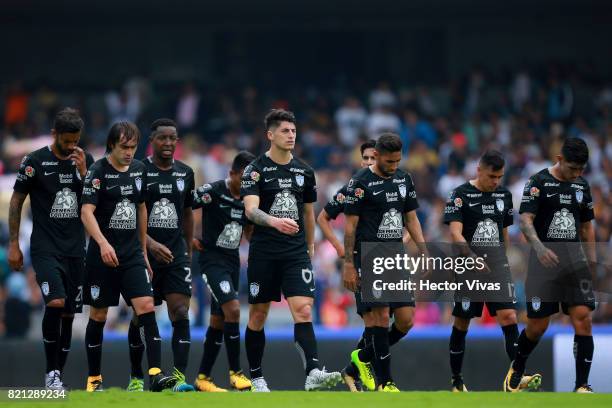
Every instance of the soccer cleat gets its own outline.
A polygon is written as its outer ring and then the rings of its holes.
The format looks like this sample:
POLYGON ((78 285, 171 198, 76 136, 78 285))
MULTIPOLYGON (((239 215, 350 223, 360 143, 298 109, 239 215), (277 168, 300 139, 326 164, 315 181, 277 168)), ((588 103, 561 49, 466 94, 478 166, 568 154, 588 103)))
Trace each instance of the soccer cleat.
POLYGON ((358 376, 354 376, 348 372, 346 368, 344 368, 341 372, 342 378, 344 382, 347 386, 351 392, 362 392, 363 390, 361 382, 358 376))
POLYGON ((66 390, 66 388, 62 382, 59 370, 53 370, 45 375, 45 388, 49 390, 56 390, 60 391, 62 390, 66 390))
POLYGON ((538 391, 540 387, 542 382, 542 375, 537 373, 532 375, 523 375, 520 382, 519 387, 521 391, 528 392, 538 391))
POLYGON ((175 383, 173 387, 172 386, 172 391, 177 392, 191 392, 195 391, 195 388, 190 384, 186 383, 184 374, 183 374, 177 369, 175 367, 172 376, 175 380, 175 383))
POLYGON ((270 392, 270 388, 269 390, 266 380, 262 377, 261 377, 250 380, 252 384, 251 387, 251 391, 254 392, 270 392))
POLYGON ((194 385, 196 390, 202 392, 227 392, 227 390, 219 387, 215 385, 211 377, 208 377, 203 374, 198 374, 197 378, 194 385))
POLYGON ((520 383, 522 378, 522 374, 514 370, 511 363, 510 367, 505 378, 503 385, 503 392, 521 392, 520 383))
POLYGON ((380 392, 400 392, 400 391, 397 387, 393 381, 388 381, 387 383, 383 385, 379 385, 378 390, 380 392))
POLYGON ((370 391, 374 391, 376 388, 376 383, 371 363, 365 363, 360 360, 358 354, 360 349, 356 349, 351 354, 351 361, 357 369, 362 383, 365 388, 370 391))
POLYGON ((86 389, 87 392, 99 392, 103 391, 102 381, 102 377, 103 376, 100 375, 96 376, 89 376, 87 380, 87 384, 86 389))
POLYGON ((252 385, 250 380, 246 377, 242 371, 235 372, 230 369, 229 375, 230 383, 231 387, 239 391, 246 391, 250 390, 252 385))
MULTIPOLYGON (((150 374, 150 380, 149 382, 150 386, 149 390, 152 392, 160 392, 168 389, 172 389, 176 382, 176 378, 173 376, 165 376, 161 370, 157 369, 158 372, 155 374, 150 374)), ((151 373, 151 370, 148 371, 151 373)))
POLYGON ((134 377, 130 377, 130 381, 126 389, 126 391, 131 392, 143 392, 144 390, 144 380, 140 378, 134 377))
POLYGON ((574 391, 576 393, 594 393, 594 392, 591 386, 587 384, 585 384, 583 385, 575 388, 574 391))
POLYGON ((452 387, 451 391, 454 392, 468 392, 468 390, 464 383, 462 376, 458 375, 460 376, 454 377, 452 379, 452 387))
POLYGON ((324 388, 331 388, 343 380, 340 372, 326 372, 324 367, 322 371, 321 369, 315 368, 310 371, 306 378, 305 383, 305 390, 308 391, 318 390, 324 388))

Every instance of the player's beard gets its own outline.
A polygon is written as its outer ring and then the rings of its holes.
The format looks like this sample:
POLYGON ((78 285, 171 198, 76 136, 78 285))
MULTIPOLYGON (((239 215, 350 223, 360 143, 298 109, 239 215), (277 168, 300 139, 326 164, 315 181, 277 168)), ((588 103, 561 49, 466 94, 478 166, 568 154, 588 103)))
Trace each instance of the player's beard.
POLYGON ((61 145, 56 141, 54 144, 55 150, 59 152, 63 157, 67 157, 71 154, 72 154, 74 150, 71 150, 63 149, 61 145))

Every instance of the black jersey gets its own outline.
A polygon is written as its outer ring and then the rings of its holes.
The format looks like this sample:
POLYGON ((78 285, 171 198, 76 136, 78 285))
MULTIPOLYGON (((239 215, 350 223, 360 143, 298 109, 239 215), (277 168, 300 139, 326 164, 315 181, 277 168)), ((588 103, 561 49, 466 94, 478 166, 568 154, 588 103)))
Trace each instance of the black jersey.
POLYGON ((593 204, 589 184, 584 178, 580 177, 576 181, 566 182, 558 180, 552 176, 548 169, 544 169, 531 177, 526 184, 524 190, 519 213, 531 213, 536 215, 533 223, 539 239, 543 242, 575 242, 579 241, 578 231, 581 223, 591 221, 594 217, 593 204))
MULTIPOLYGON (((181 161, 174 160, 171 168, 167 170, 161 170, 153 163, 152 158, 148 157, 143 162, 146 167, 146 203, 148 215, 148 223, 147 234, 156 241, 164 245, 172 252, 175 262, 182 261, 187 251, 187 245, 192 243, 186 243, 183 235, 184 208, 191 208, 193 202, 194 182, 194 174, 192 169, 181 161)), ((160 266, 155 258, 150 255, 149 260, 152 267, 160 266)))
POLYGON ((337 219, 338 215, 344 212, 344 209, 347 193, 348 184, 346 184, 339 189, 325 206, 324 209, 331 219, 337 219))
POLYGON ((355 250, 360 251, 358 244, 364 242, 402 242, 404 224, 403 215, 418 208, 418 203, 412 179, 408 173, 399 168, 392 177, 386 178, 380 177, 369 168, 359 170, 349 181, 345 206, 345 215, 359 215, 356 233, 356 243, 355 250))
POLYGON ((238 250, 242 236, 243 228, 246 223, 243 201, 233 197, 225 180, 220 180, 210 184, 206 184, 196 189, 194 196, 193 209, 202 208, 202 222, 203 234, 201 241, 205 251, 210 250, 216 250, 231 256, 238 257, 238 250))
MULTIPOLYGON (((33 152, 23 158, 14 186, 14 191, 30 195, 33 218, 33 228, 31 236, 31 254, 49 254, 79 257, 84 255, 85 241, 84 229, 80 219, 80 208, 83 183, 81 176, 72 160, 61 160, 55 156, 50 147, 47 146, 33 152)), ((86 154, 86 163, 88 168, 93 162, 93 158, 90 154, 86 154)))
MULTIPOLYGON (((83 190, 83 204, 92 204, 96 206, 94 214, 102 233, 114 249, 121 264, 134 256, 140 254, 142 249, 137 228, 137 215, 138 205, 145 201, 146 181, 146 166, 141 162, 134 159, 126 172, 118 172, 105 157, 93 163, 87 174, 83 190)), ((88 259, 99 259, 99 248, 97 242, 91 239, 88 249, 88 259)))
POLYGON ((304 203, 314 203, 317 197, 314 170, 299 159, 293 158, 287 165, 277 164, 264 154, 260 156, 244 169, 241 186, 241 196, 256 195, 260 197, 259 209, 273 216, 281 218, 291 218, 299 224, 299 232, 292 236, 280 233, 274 228, 255 225, 250 245, 250 257, 284 259, 308 256, 307 251, 303 213, 304 203))
POLYGON ((504 240, 503 229, 513 224, 513 211, 512 194, 504 187, 499 186, 494 192, 482 192, 468 181, 453 190, 449 195, 444 212, 444 223, 449 224, 454 221, 462 222, 463 226, 462 235, 476 254, 497 254, 504 257, 503 244, 504 240))

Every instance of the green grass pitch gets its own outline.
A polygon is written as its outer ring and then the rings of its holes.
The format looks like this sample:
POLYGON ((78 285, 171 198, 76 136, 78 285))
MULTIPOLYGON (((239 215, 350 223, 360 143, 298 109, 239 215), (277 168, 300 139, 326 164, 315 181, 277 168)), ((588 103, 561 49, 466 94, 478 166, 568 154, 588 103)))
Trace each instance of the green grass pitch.
POLYGON ((57 408, 104 408, 108 407, 137 408, 169 407, 174 408, 214 407, 227 408, 237 407, 242 408, 280 408, 369 407, 389 408, 424 407, 501 407, 522 408, 535 407, 539 408, 550 407, 558 408, 583 406, 588 407, 612 407, 612 394, 598 394, 584 395, 565 393, 534 393, 506 394, 499 392, 478 392, 463 394, 453 394, 449 392, 404 392, 397 394, 378 393, 320 392, 308 392, 279 391, 268 394, 234 393, 129 393, 115 388, 101 393, 89 394, 83 391, 70 392, 67 400, 60 402, 37 402, 31 401, 0 403, 0 407, 57 408))

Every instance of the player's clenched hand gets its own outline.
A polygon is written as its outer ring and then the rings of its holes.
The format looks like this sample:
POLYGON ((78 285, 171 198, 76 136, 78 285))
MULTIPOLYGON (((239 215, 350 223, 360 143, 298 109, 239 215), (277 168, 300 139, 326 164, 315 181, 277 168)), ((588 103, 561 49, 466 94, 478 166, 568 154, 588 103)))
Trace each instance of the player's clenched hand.
POLYGON ((199 239, 195 238, 193 238, 192 241, 192 248, 199 251, 203 251, 204 249, 203 245, 202 244, 199 239))
POLYGON ((152 242, 149 247, 149 251, 157 261, 164 264, 168 264, 172 262, 174 258, 172 252, 164 245, 158 242, 152 242))
POLYGON ((299 232, 299 227, 297 223, 293 219, 287 218, 273 218, 272 227, 273 227, 280 232, 284 234, 290 235, 294 235, 299 232))
POLYGON ((15 242, 9 245, 8 257, 8 261, 9 265, 12 270, 18 271, 22 270, 23 266, 23 254, 19 247, 19 244, 15 242))
POLYGON ((77 169, 83 178, 87 171, 86 165, 86 161, 85 152, 81 148, 77 146, 73 152, 69 155, 69 159, 70 159, 74 162, 77 169))
POLYGON ((358 287, 358 278, 356 269, 353 263, 345 263, 343 270, 343 281, 344 287, 353 292, 356 292, 358 287))
POLYGON ((537 250, 538 259, 543 266, 550 268, 557 266, 559 264, 559 260, 557 256, 553 251, 545 247, 540 248, 542 249, 537 250))
POLYGON ((104 264, 110 267, 115 267, 119 266, 118 258, 113 247, 107 242, 100 246, 100 252, 102 260, 104 264))

